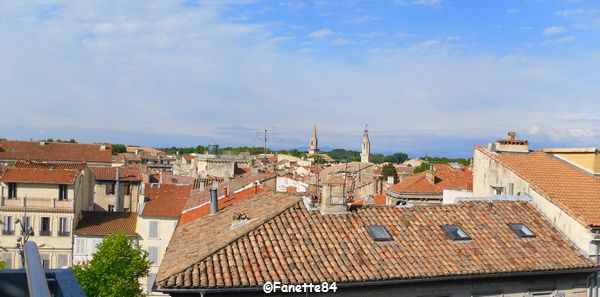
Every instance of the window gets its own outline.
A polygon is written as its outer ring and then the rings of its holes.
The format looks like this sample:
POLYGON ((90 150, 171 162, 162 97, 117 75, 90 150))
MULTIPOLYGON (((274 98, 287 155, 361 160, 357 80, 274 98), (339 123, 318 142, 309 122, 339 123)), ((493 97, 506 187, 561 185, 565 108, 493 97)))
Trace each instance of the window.
POLYGON ((515 223, 517 224, 509 224, 509 226, 518 236, 522 238, 531 237, 535 237, 535 235, 528 227, 523 224, 519 223, 515 223))
POLYGON ((59 185, 59 200, 67 200, 68 198, 68 185, 59 185))
POLYGON ((69 236, 70 234, 69 229, 68 218, 61 217, 63 218, 59 218, 59 227, 58 236, 69 236))
POLYGON ((22 222, 24 227, 24 231, 22 228, 21 232, 21 235, 25 235, 26 232, 32 233, 30 232, 31 222, 31 217, 27 216, 28 217, 23 217, 23 221, 22 222))
POLYGON ((450 239, 456 241, 464 241, 472 239, 470 237, 460 226, 456 225, 443 225, 442 227, 450 239))
POLYGON ((39 235, 42 236, 49 236, 51 235, 50 226, 50 217, 42 217, 41 220, 40 231, 39 235))
POLYGON ((68 258, 68 254, 58 254, 57 259, 57 268, 68 268, 69 264, 68 258))
POLYGON ((376 241, 392 241, 393 239, 391 235, 385 227, 380 225, 374 225, 370 226, 366 226, 367 231, 370 236, 376 241))
POLYGON ((114 205, 108 205, 108 212, 114 212, 114 205))
POLYGON ((131 186, 132 185, 128 184, 126 186, 125 184, 124 191, 124 195, 131 195, 131 186))
POLYGON ((12 265, 13 259, 12 254, 10 253, 3 253, 2 256, 3 261, 5 262, 7 270, 8 269, 12 269, 13 267, 13 263, 12 265))
POLYGON ((115 193, 115 183, 111 183, 113 182, 106 184, 106 188, 105 186, 106 191, 106 195, 114 195, 115 193))
POLYGON ((76 238, 75 245, 75 253, 79 255, 85 255, 86 253, 86 244, 87 242, 85 238, 76 238))
POLYGON ((148 247, 148 259, 152 265, 158 265, 158 254, 159 248, 155 246, 152 246, 148 247))
POLYGON ((158 221, 150 221, 149 224, 149 238, 151 238, 155 239, 159 237, 158 228, 158 221))
POLYGON ((148 292, 152 291, 152 288, 156 277, 156 273, 148 273, 147 280, 146 289, 148 292))
POLYGON ((8 183, 8 199, 16 199, 17 195, 17 184, 15 183, 8 183))
POLYGON ((504 191, 504 188, 503 187, 495 186, 490 187, 492 188, 492 195, 502 195, 504 191))
POLYGON ((2 235, 14 235, 13 217, 11 216, 4 216, 3 219, 3 224, 2 235))
POLYGON ((50 267, 50 255, 48 254, 40 254, 41 262, 42 260, 42 265, 44 269, 49 269, 50 267))

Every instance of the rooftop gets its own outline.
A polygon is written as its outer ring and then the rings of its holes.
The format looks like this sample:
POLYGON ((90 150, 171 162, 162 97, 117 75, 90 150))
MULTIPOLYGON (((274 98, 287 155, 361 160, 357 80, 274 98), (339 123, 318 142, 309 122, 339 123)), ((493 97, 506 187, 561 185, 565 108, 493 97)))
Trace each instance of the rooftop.
POLYGON ((119 172, 119 181, 142 181, 142 175, 139 168, 135 167, 115 167, 105 166, 103 167, 94 167, 91 169, 97 181, 98 180, 106 180, 115 181, 117 174, 117 169, 119 172))
POLYGON ((3 175, 0 178, 1 182, 22 183, 47 184, 73 184, 80 170, 60 169, 43 169, 21 168, 7 168, 3 175))
POLYGON ((9 140, 0 140, 0 159, 5 160, 31 160, 52 161, 75 162, 88 162, 111 163, 112 159, 112 152, 111 145, 91 144, 82 144, 54 142, 15 141, 9 140))
POLYGON ((171 217, 176 218, 180 216, 184 206, 186 203, 192 189, 191 185, 158 184, 145 184, 144 189, 144 196, 149 199, 144 205, 142 214, 143 216, 164 217, 171 217))
POLYGON ((136 222, 137 216, 135 212, 111 212, 89 211, 82 211, 82 218, 73 233, 77 235, 109 235, 115 233, 122 232, 127 235, 136 235, 136 222))
POLYGON ((282 193, 266 193, 230 206, 217 215, 200 218, 176 230, 157 276, 158 289, 172 288, 207 289, 257 287, 268 281, 275 280, 291 284, 310 282, 334 281, 345 283, 396 280, 434 279, 438 277, 483 276, 490 274, 509 275, 513 273, 566 271, 597 268, 596 264, 579 253, 527 202, 465 202, 453 205, 442 205, 408 208, 380 207, 360 208, 343 215, 322 215, 317 211, 308 211, 298 196, 282 193), (470 240, 455 241, 449 238, 442 226, 456 226, 470 236, 470 240), (235 229, 230 228, 232 214, 242 211, 252 220, 247 224, 235 229), (526 225, 537 236, 522 238, 508 225, 515 223, 526 225), (370 232, 376 232, 383 227, 387 234, 384 241, 369 234, 368 226, 377 227, 370 232))
POLYGON ((17 161, 14 165, 15 168, 19 168, 42 169, 64 169, 83 170, 87 167, 86 163, 81 162, 77 162, 57 163, 56 162, 50 163, 41 162, 25 161, 17 161))
POLYGON ((497 161, 520 177, 529 182, 532 188, 573 217, 584 226, 600 227, 600 214, 597 210, 600 206, 600 180, 592 175, 575 166, 541 151, 533 152, 527 154, 497 153, 490 152, 485 148, 478 146, 474 148, 497 161))
POLYGON ((426 172, 421 172, 413 176, 407 178, 403 181, 392 186, 388 190, 392 192, 399 193, 415 194, 442 195, 444 189, 453 189, 472 190, 473 186, 473 180, 472 171, 468 168, 454 169, 445 164, 437 164, 434 170, 435 180, 433 184, 428 181, 426 177, 426 172))

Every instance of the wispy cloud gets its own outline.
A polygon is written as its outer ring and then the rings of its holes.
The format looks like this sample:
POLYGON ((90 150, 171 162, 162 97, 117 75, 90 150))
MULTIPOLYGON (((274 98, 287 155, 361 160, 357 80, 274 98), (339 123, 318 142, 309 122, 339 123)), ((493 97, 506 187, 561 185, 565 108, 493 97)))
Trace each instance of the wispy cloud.
POLYGON ((325 28, 319 30, 313 31, 309 33, 309 37, 314 38, 322 38, 333 35, 335 33, 329 29, 325 28))
POLYGON ((510 8, 506 10, 505 9, 505 13, 508 15, 514 15, 519 13, 521 11, 517 8, 510 8))
POLYGON ((549 39, 542 42, 543 45, 555 45, 568 43, 572 42, 576 40, 576 37, 571 35, 571 36, 562 37, 562 38, 553 39, 549 39))
POLYGON ((443 2, 443 0, 396 0, 394 1, 396 4, 403 5, 413 5, 426 6, 435 7, 441 5, 443 2))
POLYGON ((353 41, 345 38, 337 38, 331 41, 332 46, 333 45, 336 46, 343 46, 350 45, 354 43, 353 41))
POLYGON ((577 8, 579 9, 563 10, 559 10, 554 13, 554 15, 559 16, 564 18, 568 18, 577 16, 588 15, 593 15, 597 13, 599 11, 596 9, 591 9, 577 8))
POLYGON ((549 36, 563 33, 567 31, 567 29, 563 26, 551 26, 546 28, 545 28, 542 33, 545 36, 549 36))
POLYGON ((348 24, 362 24, 374 21, 379 19, 378 17, 367 15, 361 15, 363 16, 359 16, 348 19, 343 22, 343 23, 348 24))

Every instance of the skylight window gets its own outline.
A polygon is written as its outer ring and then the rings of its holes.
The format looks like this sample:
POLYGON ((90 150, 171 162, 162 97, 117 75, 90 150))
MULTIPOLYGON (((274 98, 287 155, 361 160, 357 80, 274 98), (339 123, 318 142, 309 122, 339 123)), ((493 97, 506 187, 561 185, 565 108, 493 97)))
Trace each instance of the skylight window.
POLYGON ((392 241, 393 239, 391 235, 385 227, 380 225, 373 225, 369 226, 366 226, 366 229, 369 235, 376 241, 392 241))
POLYGON ((519 237, 524 238, 531 237, 535 237, 535 235, 528 227, 523 224, 519 223, 515 223, 517 224, 509 224, 509 226, 519 237))
POLYGON ((463 241, 470 240, 471 238, 460 226, 456 225, 443 225, 442 227, 445 231, 447 235, 451 240, 458 241, 463 241))

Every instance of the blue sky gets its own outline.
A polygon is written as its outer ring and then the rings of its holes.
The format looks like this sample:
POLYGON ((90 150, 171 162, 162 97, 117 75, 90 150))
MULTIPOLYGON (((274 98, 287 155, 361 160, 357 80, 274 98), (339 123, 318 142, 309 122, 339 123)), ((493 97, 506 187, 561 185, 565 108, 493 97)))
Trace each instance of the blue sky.
POLYGON ((412 155, 433 154, 464 157, 472 153, 472 145, 489 143, 513 130, 536 147, 559 146, 598 146, 600 126, 600 1, 451 1, 447 0, 307 1, 184 1, 3 1, 0 5, 0 98, 4 110, 0 119, 0 137, 15 139, 75 138, 83 142, 113 142, 157 146, 186 146, 214 142, 224 145, 261 145, 255 133, 269 127, 271 148, 307 147, 312 125, 317 123, 321 146, 359 149, 364 123, 368 123, 374 152, 404 151, 412 155))

